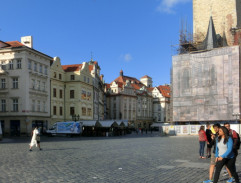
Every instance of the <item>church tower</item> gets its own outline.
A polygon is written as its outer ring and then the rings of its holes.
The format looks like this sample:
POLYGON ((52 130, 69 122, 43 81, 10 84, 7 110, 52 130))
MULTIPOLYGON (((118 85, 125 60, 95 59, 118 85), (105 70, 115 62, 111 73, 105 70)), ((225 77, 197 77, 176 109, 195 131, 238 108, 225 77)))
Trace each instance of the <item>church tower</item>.
POLYGON ((194 41, 197 42, 202 42, 205 38, 209 24, 209 20, 211 16, 212 16, 215 27, 216 33, 222 36, 225 34, 227 41, 228 45, 232 46, 234 42, 232 33, 231 29, 234 30, 241 27, 241 0, 193 0, 193 33, 194 41))

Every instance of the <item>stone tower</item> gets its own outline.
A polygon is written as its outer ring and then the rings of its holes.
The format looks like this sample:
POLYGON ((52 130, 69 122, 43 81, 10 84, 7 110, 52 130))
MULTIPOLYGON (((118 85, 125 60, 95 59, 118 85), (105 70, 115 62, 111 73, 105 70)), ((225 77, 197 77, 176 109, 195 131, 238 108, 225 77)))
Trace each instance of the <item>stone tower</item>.
POLYGON ((230 30, 233 28, 240 28, 241 26, 241 0, 193 0, 193 31, 194 41, 199 42, 203 41, 204 40, 207 33, 210 16, 212 16, 216 31, 216 33, 220 35, 221 36, 225 35, 227 40, 228 45, 233 45, 234 40, 233 39, 232 33, 230 30))

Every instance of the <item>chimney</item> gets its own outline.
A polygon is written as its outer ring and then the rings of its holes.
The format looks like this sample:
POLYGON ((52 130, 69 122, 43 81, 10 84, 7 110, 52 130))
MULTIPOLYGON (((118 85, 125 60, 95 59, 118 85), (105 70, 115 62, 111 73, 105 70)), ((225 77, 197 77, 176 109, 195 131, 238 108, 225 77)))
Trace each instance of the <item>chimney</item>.
POLYGON ((23 36, 25 37, 21 37, 21 43, 28 47, 33 48, 33 40, 32 36, 23 36))

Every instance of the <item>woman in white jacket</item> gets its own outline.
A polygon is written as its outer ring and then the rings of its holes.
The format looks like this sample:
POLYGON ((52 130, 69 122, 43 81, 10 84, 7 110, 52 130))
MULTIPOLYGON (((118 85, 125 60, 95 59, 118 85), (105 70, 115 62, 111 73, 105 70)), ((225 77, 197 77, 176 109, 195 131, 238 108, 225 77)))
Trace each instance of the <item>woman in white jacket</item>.
POLYGON ((32 151, 32 148, 34 145, 40 149, 38 150, 42 150, 40 147, 40 135, 38 130, 38 126, 37 128, 36 126, 32 133, 32 137, 31 142, 29 145, 30 145, 30 147, 29 151, 32 151))

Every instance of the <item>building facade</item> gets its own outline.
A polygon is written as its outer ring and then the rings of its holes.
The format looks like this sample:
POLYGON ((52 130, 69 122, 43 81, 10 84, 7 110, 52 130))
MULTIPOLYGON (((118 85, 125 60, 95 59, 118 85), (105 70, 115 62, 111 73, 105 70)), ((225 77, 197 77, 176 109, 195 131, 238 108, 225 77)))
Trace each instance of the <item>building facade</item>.
POLYGON ((60 59, 56 57, 53 62, 51 66, 51 125, 58 121, 81 120, 96 120, 104 118, 104 105, 103 76, 100 76, 100 68, 97 62, 89 61, 91 62, 84 62, 81 64, 65 65, 61 65, 60 59))
POLYGON ((106 113, 107 119, 112 119, 129 120, 129 127, 140 128, 149 128, 153 121, 152 112, 152 97, 150 92, 148 91, 146 86, 140 81, 135 78, 127 76, 124 76, 123 72, 121 69, 119 77, 109 84, 105 84, 106 98, 106 113))
POLYGON ((16 41, 4 42, 0 40, 0 79, 1 83, 0 92, 0 100, 1 104, 0 109, 0 116, 3 132, 5 135, 18 136, 25 134, 30 134, 33 125, 38 125, 42 129, 47 128, 50 118, 50 64, 53 58, 32 48, 33 40, 31 36, 21 38, 22 42, 16 41))
POLYGON ((148 90, 152 93, 153 101, 153 118, 155 122, 168 123, 172 122, 171 121, 170 100, 170 86, 168 85, 160 85, 160 86, 152 88, 151 88, 148 90))

